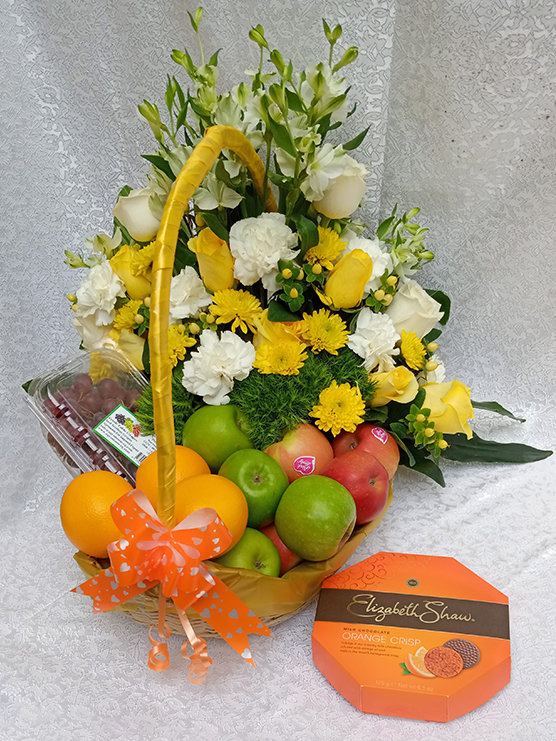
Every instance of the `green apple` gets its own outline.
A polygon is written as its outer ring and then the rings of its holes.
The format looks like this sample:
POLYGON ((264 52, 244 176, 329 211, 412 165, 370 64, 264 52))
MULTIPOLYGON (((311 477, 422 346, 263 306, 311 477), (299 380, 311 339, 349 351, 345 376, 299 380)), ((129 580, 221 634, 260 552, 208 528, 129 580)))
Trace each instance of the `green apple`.
POLYGON ((247 525, 252 528, 264 527, 272 522, 279 502, 288 485, 288 478, 279 464, 270 456, 263 451, 252 449, 246 449, 237 451, 227 458, 219 470, 219 475, 231 480, 241 489, 247 501, 249 514, 247 525))
POLYGON ((338 551, 351 535, 356 521, 356 506, 353 497, 343 485, 333 479, 324 476, 312 475, 295 480, 286 490, 278 506, 275 517, 275 525, 279 537, 288 548, 303 559, 311 561, 320 561, 330 558, 338 551))
POLYGON ((243 535, 236 545, 215 561, 227 567, 240 568, 257 571, 268 576, 279 576, 281 568, 281 560, 278 550, 272 541, 260 531, 247 527, 243 535))
POLYGON ((230 404, 219 406, 204 406, 193 413, 187 420, 184 427, 182 441, 183 445, 195 451, 207 462, 213 473, 217 472, 226 459, 233 453, 239 450, 253 448, 253 445, 247 434, 247 419, 241 410, 236 406, 230 404))

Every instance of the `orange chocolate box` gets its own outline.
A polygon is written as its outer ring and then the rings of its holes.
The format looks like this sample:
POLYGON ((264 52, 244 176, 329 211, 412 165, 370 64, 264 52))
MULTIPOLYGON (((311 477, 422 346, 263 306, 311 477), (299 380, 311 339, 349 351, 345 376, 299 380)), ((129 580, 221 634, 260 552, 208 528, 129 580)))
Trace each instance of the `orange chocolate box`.
POLYGON ((502 593, 453 558, 381 552, 325 580, 319 600, 312 637, 313 661, 337 691, 356 707, 367 713, 443 722, 459 717, 486 702, 509 683, 511 670, 508 598, 502 593))

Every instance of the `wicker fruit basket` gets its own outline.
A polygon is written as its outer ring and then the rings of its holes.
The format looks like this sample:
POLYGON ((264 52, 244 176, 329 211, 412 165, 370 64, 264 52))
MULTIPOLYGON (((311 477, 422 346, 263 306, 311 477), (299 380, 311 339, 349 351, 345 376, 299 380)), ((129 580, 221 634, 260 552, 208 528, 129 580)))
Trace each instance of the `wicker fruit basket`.
MULTIPOLYGON (((170 287, 180 224, 194 193, 224 149, 233 151, 249 169, 256 189, 268 212, 278 210, 270 188, 264 195, 264 165, 243 132, 228 126, 214 126, 206 131, 203 139, 197 146, 178 176, 166 204, 157 237, 153 273, 153 291, 151 301, 151 320, 149 336, 151 379, 153 392, 155 431, 157 438, 159 483, 158 514, 164 525, 170 529, 175 525, 174 511, 176 476, 175 441, 171 383, 172 374, 167 345, 170 287)), ((392 499, 391 489, 386 508, 375 520, 357 529, 339 551, 330 559, 320 562, 303 562, 280 578, 266 576, 254 571, 230 568, 211 562, 210 568, 256 615, 271 628, 300 611, 316 598, 323 580, 343 566, 366 536, 379 525, 392 499)), ((143 625, 151 625, 159 605, 159 587, 157 586, 115 608, 143 625)), ((74 557, 85 575, 92 577, 108 566, 80 552, 74 557)), ((201 636, 217 635, 192 609, 187 614, 196 633, 201 636)), ((184 634, 183 628, 172 601, 167 599, 167 622, 171 630, 184 634)))

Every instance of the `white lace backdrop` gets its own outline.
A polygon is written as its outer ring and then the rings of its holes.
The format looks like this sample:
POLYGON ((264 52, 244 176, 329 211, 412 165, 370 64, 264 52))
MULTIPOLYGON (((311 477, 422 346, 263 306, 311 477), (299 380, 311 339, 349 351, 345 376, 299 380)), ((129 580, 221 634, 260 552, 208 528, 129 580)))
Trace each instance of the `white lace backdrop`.
MULTIPOLYGON (((379 550, 452 555, 511 596, 513 682, 484 707, 446 726, 360 714, 336 693, 311 663, 310 636, 314 607, 276 629, 276 640, 253 638, 256 671, 241 661, 222 641, 210 641, 215 663, 203 688, 189 685, 178 652, 179 638, 171 638, 172 667, 158 675, 146 668, 147 631, 121 615, 92 616, 90 602, 68 592, 81 577, 59 524, 58 506, 68 476, 42 440, 18 385, 77 349, 65 294, 75 289, 77 275, 63 265, 63 248, 78 249, 86 236, 108 229, 114 196, 122 185, 141 186, 147 166, 138 155, 152 150, 151 132, 135 113, 142 97, 161 102, 166 72, 175 68, 168 55, 172 47, 196 47, 185 10, 195 8, 188 0, 3 0, 0 13, 0 147, 2 248, 0 305, 1 379, 1 636, 3 677, 0 687, 0 738, 13 740, 48 739, 90 741, 197 738, 209 741, 239 739, 446 739, 523 741, 555 738, 555 619, 553 587, 556 564, 554 459, 523 467, 445 465, 446 489, 404 472, 396 478, 395 500, 384 523, 356 553, 357 561, 379 550)), ((202 33, 211 52, 222 46, 222 91, 257 58, 246 32, 260 21, 269 39, 299 66, 326 52, 319 18, 343 23, 345 43, 359 45, 360 61, 346 72, 359 107, 351 122, 353 134, 370 124, 371 131, 359 153, 371 172, 363 215, 372 227, 398 201, 404 208, 419 204, 437 258, 420 279, 429 287, 442 287, 453 298, 453 316, 441 345, 449 373, 472 385, 474 399, 496 399, 528 418, 523 426, 482 412, 475 429, 498 440, 517 440, 543 447, 555 447, 554 288, 556 21, 553 0, 287 0, 206 2, 202 33)))

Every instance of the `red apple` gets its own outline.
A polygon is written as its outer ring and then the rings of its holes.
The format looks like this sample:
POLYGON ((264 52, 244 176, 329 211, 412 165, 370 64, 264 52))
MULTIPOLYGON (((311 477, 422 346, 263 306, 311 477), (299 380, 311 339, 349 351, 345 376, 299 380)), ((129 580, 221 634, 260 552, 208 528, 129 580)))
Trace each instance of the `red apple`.
POLYGON ((324 471, 324 475, 341 483, 350 493, 355 501, 357 512, 356 524, 361 525, 369 522, 382 512, 387 502, 389 487, 389 480, 387 471, 375 456, 358 447, 335 458, 324 471))
POLYGON ((334 439, 333 444, 334 456, 338 457, 347 452, 356 448, 373 454, 382 464, 388 473, 391 481, 399 464, 399 448, 394 438, 385 430, 370 423, 363 423, 357 427, 354 433, 343 431, 334 439))
POLYGON ((333 459, 334 455, 332 446, 324 434, 311 424, 302 424, 295 429, 285 435, 283 439, 267 448, 265 452, 274 458, 284 470, 290 483, 304 476, 312 474, 320 475, 333 459))
POLYGON ((275 545, 280 555, 281 563, 281 568, 279 576, 283 576, 288 571, 300 563, 302 559, 290 550, 287 547, 279 537, 274 524, 271 524, 259 530, 268 537, 275 545))

